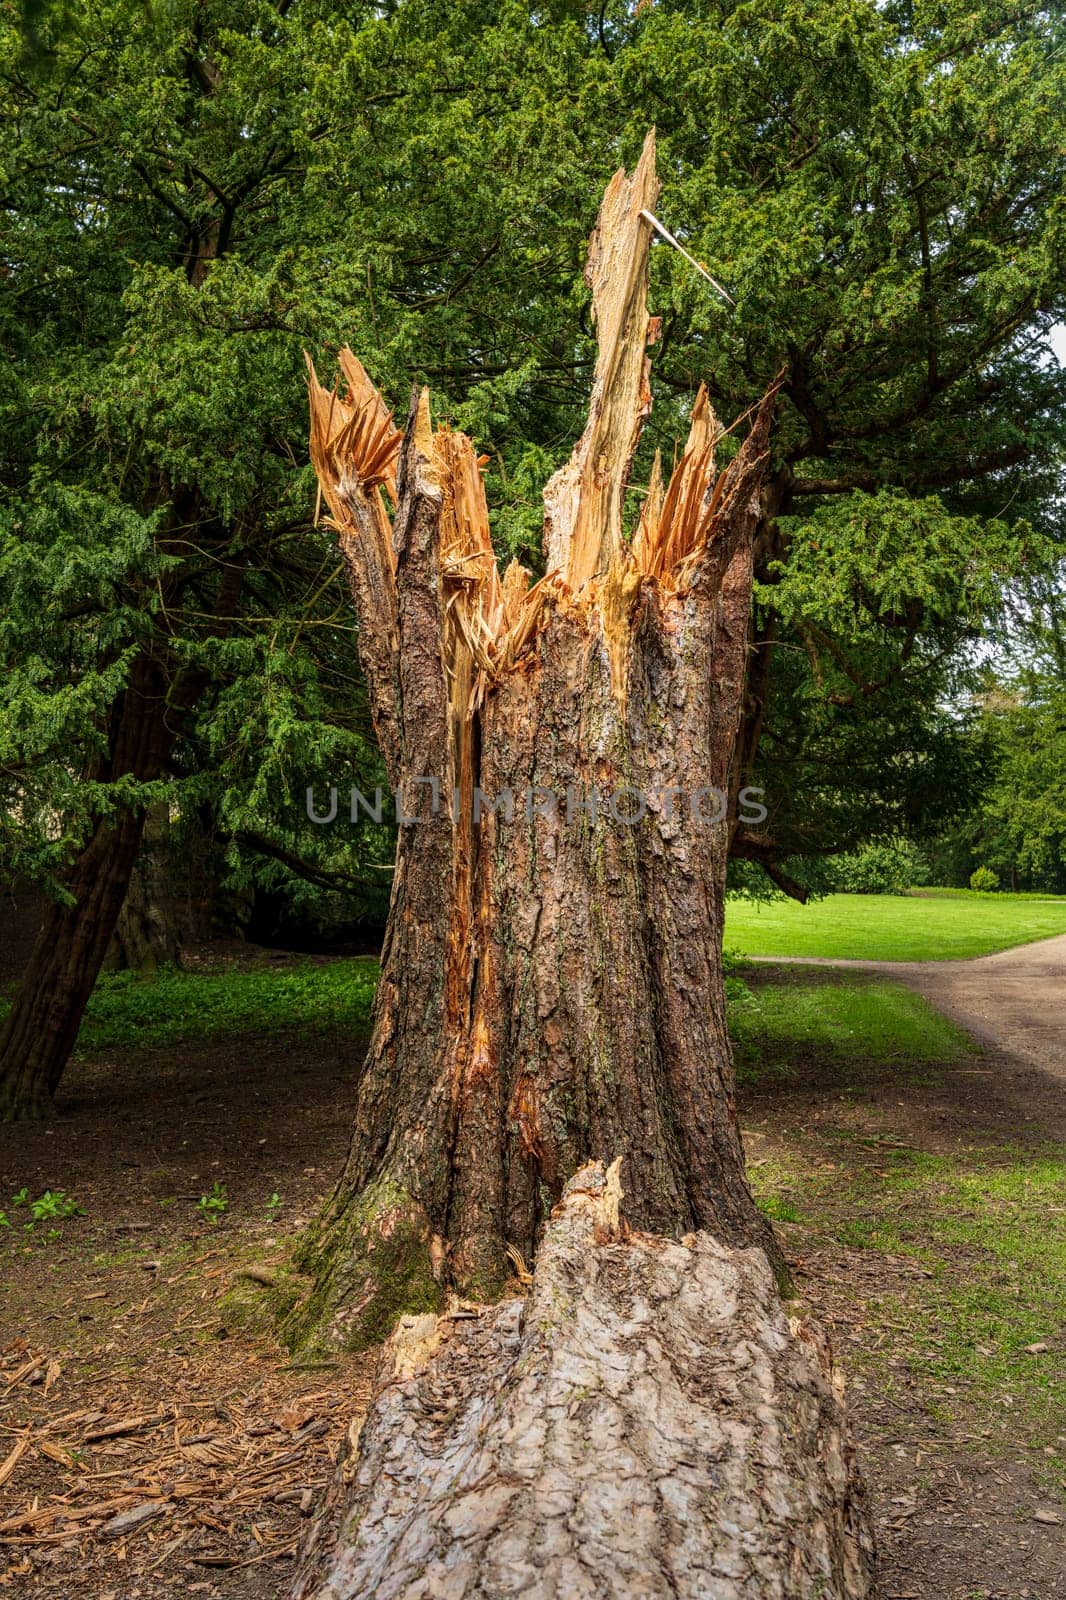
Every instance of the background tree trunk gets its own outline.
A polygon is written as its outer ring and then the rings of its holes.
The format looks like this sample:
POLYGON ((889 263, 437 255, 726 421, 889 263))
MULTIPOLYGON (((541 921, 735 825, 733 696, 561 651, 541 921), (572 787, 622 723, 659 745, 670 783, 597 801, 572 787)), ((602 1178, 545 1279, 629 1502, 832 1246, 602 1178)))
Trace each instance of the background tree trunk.
POLYGON ((312 456, 341 541, 359 613, 361 650, 385 759, 405 804, 371 1051, 358 1097, 351 1153, 330 1209, 303 1254, 315 1287, 287 1320, 290 1339, 361 1343, 386 1335, 398 1311, 437 1307, 446 1282, 482 1297, 498 1293, 508 1275, 508 1247, 530 1254, 569 1176, 588 1159, 622 1154, 633 1224, 676 1237, 698 1227, 735 1246, 761 1244, 783 1272, 773 1233, 754 1205, 744 1174, 720 968, 724 884, 731 823, 715 816, 714 788, 727 794, 743 693, 755 533, 774 395, 766 398, 740 451, 720 478, 713 463, 717 425, 701 390, 686 450, 664 495, 657 468, 631 541, 622 522, 627 475, 650 399, 646 345, 658 333, 646 307, 649 220, 658 190, 651 138, 635 172, 611 180, 590 247, 588 270, 600 345, 586 433, 545 493, 548 576, 533 588, 517 563, 498 578, 478 467, 468 439, 430 426, 427 394, 413 408, 402 446, 381 399, 352 355, 342 356, 349 395, 327 394, 312 376, 312 456), (398 506, 391 530, 381 490, 398 506), (440 784, 435 815, 428 779, 440 784))
MULTIPOLYGON (((63 879, 69 902, 49 901, 18 991, 0 1035, 0 1121, 46 1116, 78 1033, 84 1009, 106 955, 128 887, 141 842, 145 814, 139 809, 121 808, 116 819, 100 819, 63 879)), ((108 757, 99 775, 102 780, 127 775, 146 782, 159 776, 176 736, 167 707, 167 682, 157 662, 145 654, 134 663, 126 689, 113 709, 108 757)))
MULTIPOLYGON (((82 1016, 112 938, 144 833, 144 811, 124 805, 113 819, 102 817, 63 878, 70 902, 48 902, 26 970, 0 1036, 0 1121, 47 1115, 82 1024, 82 1016)), ((168 700, 168 683, 159 663, 146 653, 131 666, 130 680, 114 707, 106 762, 97 775, 101 781, 128 776, 144 783, 159 777, 174 745, 178 715, 168 700)))
POLYGON ((873 1539, 844 1413, 826 1346, 814 1331, 787 1321, 763 1253, 728 1249, 703 1232, 678 1242, 629 1233, 619 1221, 616 1175, 596 1166, 576 1174, 545 1234, 529 1299, 509 1299, 481 1315, 457 1304, 448 1314, 406 1317, 383 1354, 374 1399, 298 1570, 294 1600, 407 1600, 519 1595, 528 1600, 809 1600, 860 1600, 873 1594, 873 1539))
POLYGON ((0 884, 0 994, 7 995, 15 991, 32 952, 46 906, 45 897, 37 885, 28 880, 16 880, 0 884))
POLYGON ((145 816, 141 845, 111 940, 105 963, 108 968, 133 971, 145 976, 156 973, 162 966, 178 963, 181 938, 180 911, 170 839, 169 803, 162 802, 149 808, 145 816))
MULTIPOLYGON (((0 1032, 0 1122, 47 1116, 78 1033, 84 1010, 109 949, 135 867, 144 831, 145 807, 119 800, 112 815, 100 817, 62 878, 66 900, 49 902, 11 1010, 0 1032)), ((129 777, 138 783, 152 783, 163 775, 186 718, 207 685, 203 668, 175 668, 163 628, 133 662, 127 684, 110 709, 107 748, 90 777, 101 785, 129 777)), ((216 631, 223 631, 235 614, 244 577, 245 556, 223 560, 216 602, 216 631)), ((185 495, 174 508, 177 527, 192 523, 195 499, 185 495)), ((188 535, 170 532, 160 541, 168 553, 176 553, 188 535)))

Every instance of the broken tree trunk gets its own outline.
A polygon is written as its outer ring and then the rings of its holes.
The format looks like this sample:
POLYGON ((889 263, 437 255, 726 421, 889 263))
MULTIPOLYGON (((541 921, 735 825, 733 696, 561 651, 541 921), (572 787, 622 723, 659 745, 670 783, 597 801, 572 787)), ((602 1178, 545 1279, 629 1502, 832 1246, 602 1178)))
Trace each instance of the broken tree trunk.
POLYGON ((646 346, 658 333, 646 305, 651 210, 659 191, 651 136, 633 175, 618 172, 606 191, 587 265, 600 345, 586 429, 570 460, 545 489, 546 576, 534 585, 517 562, 498 575, 477 458, 468 438, 431 424, 427 393, 418 398, 402 437, 358 360, 342 352, 346 392, 324 390, 311 372, 311 455, 347 567, 358 612, 360 649, 382 752, 404 807, 371 1049, 360 1087, 350 1156, 333 1200, 302 1255, 314 1287, 286 1320, 289 1342, 362 1344, 387 1335, 399 1311, 437 1309, 448 1284, 482 1298, 500 1293, 510 1245, 529 1257, 567 1180, 587 1159, 624 1154, 633 1224, 675 1238, 697 1227, 734 1246, 761 1245, 781 1270, 777 1244, 748 1191, 736 1118, 721 969, 724 881, 731 823, 723 814, 743 695, 753 560, 774 393, 762 400, 743 445, 720 476, 715 467, 716 422, 702 389, 694 404, 687 446, 664 491, 658 473, 627 529, 626 481, 650 398, 646 346))
POLYGON ((507 1299, 489 1313, 407 1317, 383 1353, 376 1390, 354 1454, 343 1465, 296 1579, 296 1600, 462 1600, 466 1597, 587 1600, 856 1600, 873 1594, 871 1529, 849 1439, 840 1387, 818 1334, 787 1321, 763 1252, 725 1248, 704 1232, 675 1242, 633 1233, 619 1222, 617 1169, 596 1164, 577 1173, 545 1234, 529 1299, 507 1299))

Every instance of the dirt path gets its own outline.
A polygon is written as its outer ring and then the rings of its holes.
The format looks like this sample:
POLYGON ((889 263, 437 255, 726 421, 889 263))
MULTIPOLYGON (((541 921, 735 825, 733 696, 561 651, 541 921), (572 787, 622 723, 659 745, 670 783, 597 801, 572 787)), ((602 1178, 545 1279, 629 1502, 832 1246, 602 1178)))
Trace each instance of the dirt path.
MULTIPOLYGON (((900 1200, 879 1200, 875 1184, 893 1149, 949 1162, 949 1170, 976 1176, 1001 1162, 1039 1165, 1066 1138, 1066 936, 983 957, 943 962, 838 961, 821 958, 767 958, 757 963, 767 982, 804 985, 822 968, 827 982, 886 979, 906 985, 976 1039, 981 1053, 910 1078, 897 1067, 789 1053, 742 1095, 748 1149, 754 1163, 791 1169, 811 1204, 803 1226, 779 1226, 801 1282, 848 1372, 851 1410, 877 1513, 884 1593, 900 1600, 1048 1600, 1066 1593, 1066 1476, 1041 1470, 1040 1457, 1059 1456, 1066 1444, 1060 1411, 1034 1418, 1004 1384, 1001 1417, 961 1379, 945 1378, 932 1359, 951 1336, 951 1295, 1017 1274, 1016 1294, 1024 1301, 1033 1291, 1015 1262, 997 1262, 964 1240, 954 1252, 932 1238, 923 1260, 878 1242, 876 1229, 900 1225, 900 1200)), ((1052 1307, 1044 1349, 1048 1365, 1061 1362, 1066 1325, 1052 1307)), ((1003 1208, 1003 1227, 1016 1226, 1018 1213, 1003 1208)), ((999 1333, 992 1317, 986 1336, 994 1346, 999 1333)))
POLYGON ((907 985, 976 1038, 995 1058, 1025 1079, 1016 1085, 1028 1104, 1028 1116, 1043 1119, 1054 1137, 1066 1138, 1066 991, 1066 934, 979 958, 945 961, 893 962, 802 957, 751 958, 761 965, 818 966, 874 972, 907 985))

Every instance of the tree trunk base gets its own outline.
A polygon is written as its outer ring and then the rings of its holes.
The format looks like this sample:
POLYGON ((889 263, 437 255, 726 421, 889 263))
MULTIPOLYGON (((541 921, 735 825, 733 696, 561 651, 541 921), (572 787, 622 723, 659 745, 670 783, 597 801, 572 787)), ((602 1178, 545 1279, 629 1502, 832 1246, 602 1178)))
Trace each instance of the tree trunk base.
POLYGON ((342 1467, 298 1571, 293 1600, 457 1600, 522 1595, 524 1600, 771 1600, 858 1600, 875 1594, 872 1532, 847 1426, 842 1394, 823 1336, 786 1318, 763 1252, 727 1248, 701 1232, 679 1242, 630 1232, 618 1217, 618 1173, 595 1162, 574 1177, 545 1234, 530 1296, 483 1312, 458 1305, 442 1316, 407 1316, 385 1350, 375 1396, 353 1453, 342 1467))
POLYGON ((383 1176, 372 1182, 360 1196, 323 1218, 296 1257, 295 1270, 311 1280, 312 1288, 281 1321, 278 1334, 289 1348, 302 1353, 333 1353, 339 1348, 355 1351, 380 1343, 390 1335, 400 1314, 440 1311, 445 1296, 434 1274, 433 1235, 424 1209, 397 1184, 383 1176))
POLYGON ((27 1069, 12 1075, 0 1076, 0 1124, 13 1123, 23 1121, 46 1121, 55 1116, 55 1105, 47 1077, 43 1072, 27 1069))

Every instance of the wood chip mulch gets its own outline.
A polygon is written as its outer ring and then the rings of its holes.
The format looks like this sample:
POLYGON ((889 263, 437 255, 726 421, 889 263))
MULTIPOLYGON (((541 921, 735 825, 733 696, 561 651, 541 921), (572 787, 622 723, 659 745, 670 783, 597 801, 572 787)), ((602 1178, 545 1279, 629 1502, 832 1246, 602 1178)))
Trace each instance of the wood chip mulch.
POLYGON ((118 1382, 109 1394, 93 1384, 94 1407, 56 1412, 64 1374, 58 1360, 17 1340, 0 1349, 0 1497, 17 1508, 0 1516, 0 1588, 67 1554, 80 1561, 95 1550, 140 1579, 171 1562, 206 1573, 289 1559, 332 1475, 344 1438, 368 1391, 359 1371, 331 1371, 329 1387, 320 1386, 325 1373, 295 1373, 254 1347, 229 1348, 220 1364, 218 1345, 204 1351, 202 1362, 177 1364, 158 1385, 166 1400, 146 1408, 142 1384, 138 1404, 131 1408, 129 1384, 118 1382))

